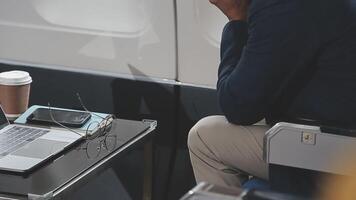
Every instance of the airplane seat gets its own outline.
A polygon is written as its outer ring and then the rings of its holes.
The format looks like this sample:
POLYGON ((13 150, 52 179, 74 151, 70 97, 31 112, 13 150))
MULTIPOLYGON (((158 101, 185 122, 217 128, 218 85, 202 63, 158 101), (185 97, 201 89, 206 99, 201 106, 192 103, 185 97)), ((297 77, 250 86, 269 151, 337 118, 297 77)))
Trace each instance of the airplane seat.
POLYGON ((349 171, 342 164, 348 157, 347 152, 353 152, 356 147, 356 129, 333 127, 329 126, 311 125, 310 121, 299 121, 303 124, 297 124, 281 122, 272 127, 266 134, 264 140, 264 159, 269 165, 269 182, 254 177, 243 184, 243 188, 247 189, 270 190, 302 196, 310 197, 322 190, 325 184, 323 177, 356 175, 349 171))
POLYGON ((356 147, 356 129, 343 128, 327 126, 306 125, 281 122, 272 127, 266 134, 264 138, 264 159, 269 165, 269 185, 271 190, 279 192, 295 194, 296 195, 310 197, 322 191, 325 184, 325 177, 338 176, 355 176, 352 171, 345 168, 345 163, 351 158, 348 152, 354 152, 356 147))

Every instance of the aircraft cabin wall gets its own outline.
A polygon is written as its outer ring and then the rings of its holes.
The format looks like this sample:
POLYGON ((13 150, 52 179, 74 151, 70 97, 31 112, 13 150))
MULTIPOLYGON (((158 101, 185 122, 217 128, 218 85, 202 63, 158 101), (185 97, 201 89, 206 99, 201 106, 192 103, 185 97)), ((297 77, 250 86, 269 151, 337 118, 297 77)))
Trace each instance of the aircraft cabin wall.
POLYGON ((197 0, 177 0, 178 41, 178 77, 180 82, 196 85, 203 85, 215 88, 217 77, 217 73, 219 61, 219 53, 222 29, 227 21, 227 19, 218 9, 211 5, 207 1, 197 0))
POLYGON ((0 5, 0 58, 9 61, 18 61, 26 64, 43 65, 58 69, 63 68, 71 70, 88 71, 113 74, 131 74, 170 79, 175 79, 176 75, 174 12, 174 6, 173 1, 161 0, 52 0, 1 0, 0 5))
POLYGON ((0 5, 0 58, 2 62, 44 67, 65 70, 116 75, 135 75, 174 81, 201 86, 215 87, 217 67, 219 59, 219 47, 221 31, 226 19, 212 6, 208 2, 199 0, 188 1, 184 0, 171 1, 163 0, 53 0, 1 0, 0 5), (174 23, 177 22, 177 31, 174 23), (177 20, 175 15, 176 8, 177 20))

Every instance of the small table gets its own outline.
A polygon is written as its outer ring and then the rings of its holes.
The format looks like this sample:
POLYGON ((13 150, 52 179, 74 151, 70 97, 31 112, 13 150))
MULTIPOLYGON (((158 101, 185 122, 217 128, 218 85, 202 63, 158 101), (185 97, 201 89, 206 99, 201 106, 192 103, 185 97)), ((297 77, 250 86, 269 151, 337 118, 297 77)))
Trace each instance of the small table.
MULTIPOLYGON (((116 140, 115 147, 110 151, 102 147, 100 153, 93 157, 88 154, 89 148, 93 147, 93 144, 98 144, 93 148, 98 148, 101 143, 102 138, 98 138, 91 140, 82 141, 54 158, 28 174, 15 174, 4 171, 0 172, 0 199, 60 199, 69 194, 82 185, 85 181, 106 169, 110 167, 110 162, 118 158, 138 144, 148 138, 154 131, 157 125, 157 121, 149 120, 137 121, 118 119, 114 119, 111 130, 108 134, 115 135, 116 140), (92 145, 86 145, 89 141, 92 145)), ((143 199, 151 199, 152 181, 152 142, 147 142, 144 147, 145 149, 145 158, 144 186, 143 184, 144 195, 143 199)))

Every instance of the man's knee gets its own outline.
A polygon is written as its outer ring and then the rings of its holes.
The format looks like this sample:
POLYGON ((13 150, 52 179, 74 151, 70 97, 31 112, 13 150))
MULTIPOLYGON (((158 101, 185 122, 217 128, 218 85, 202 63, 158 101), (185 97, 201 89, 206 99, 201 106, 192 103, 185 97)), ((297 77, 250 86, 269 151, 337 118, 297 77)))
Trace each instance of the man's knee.
POLYGON ((193 149, 197 149, 195 148, 199 145, 197 145, 199 142, 199 138, 197 128, 198 130, 197 124, 195 124, 190 130, 188 135, 188 139, 187 144, 190 151, 193 149))
POLYGON ((219 120, 223 120, 222 116, 209 116, 202 119, 195 124, 191 129, 188 135, 188 139, 187 143, 190 150, 198 149, 202 148, 204 142, 202 141, 202 137, 204 137, 204 140, 209 140, 209 138, 213 137, 214 133, 214 126, 216 125, 216 121, 219 120))

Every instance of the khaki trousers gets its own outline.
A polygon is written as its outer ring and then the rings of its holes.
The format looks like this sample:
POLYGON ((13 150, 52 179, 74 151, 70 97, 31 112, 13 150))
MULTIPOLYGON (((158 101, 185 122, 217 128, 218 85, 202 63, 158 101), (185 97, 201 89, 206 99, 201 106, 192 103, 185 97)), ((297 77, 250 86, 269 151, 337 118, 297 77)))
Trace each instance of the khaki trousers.
POLYGON ((263 160, 263 138, 266 132, 270 127, 266 125, 240 126, 229 123, 224 116, 210 116, 201 120, 190 130, 188 138, 188 147, 196 181, 199 182, 203 181, 218 185, 231 187, 239 187, 244 181, 248 179, 248 175, 255 176, 267 180, 268 178, 268 166, 263 160))

